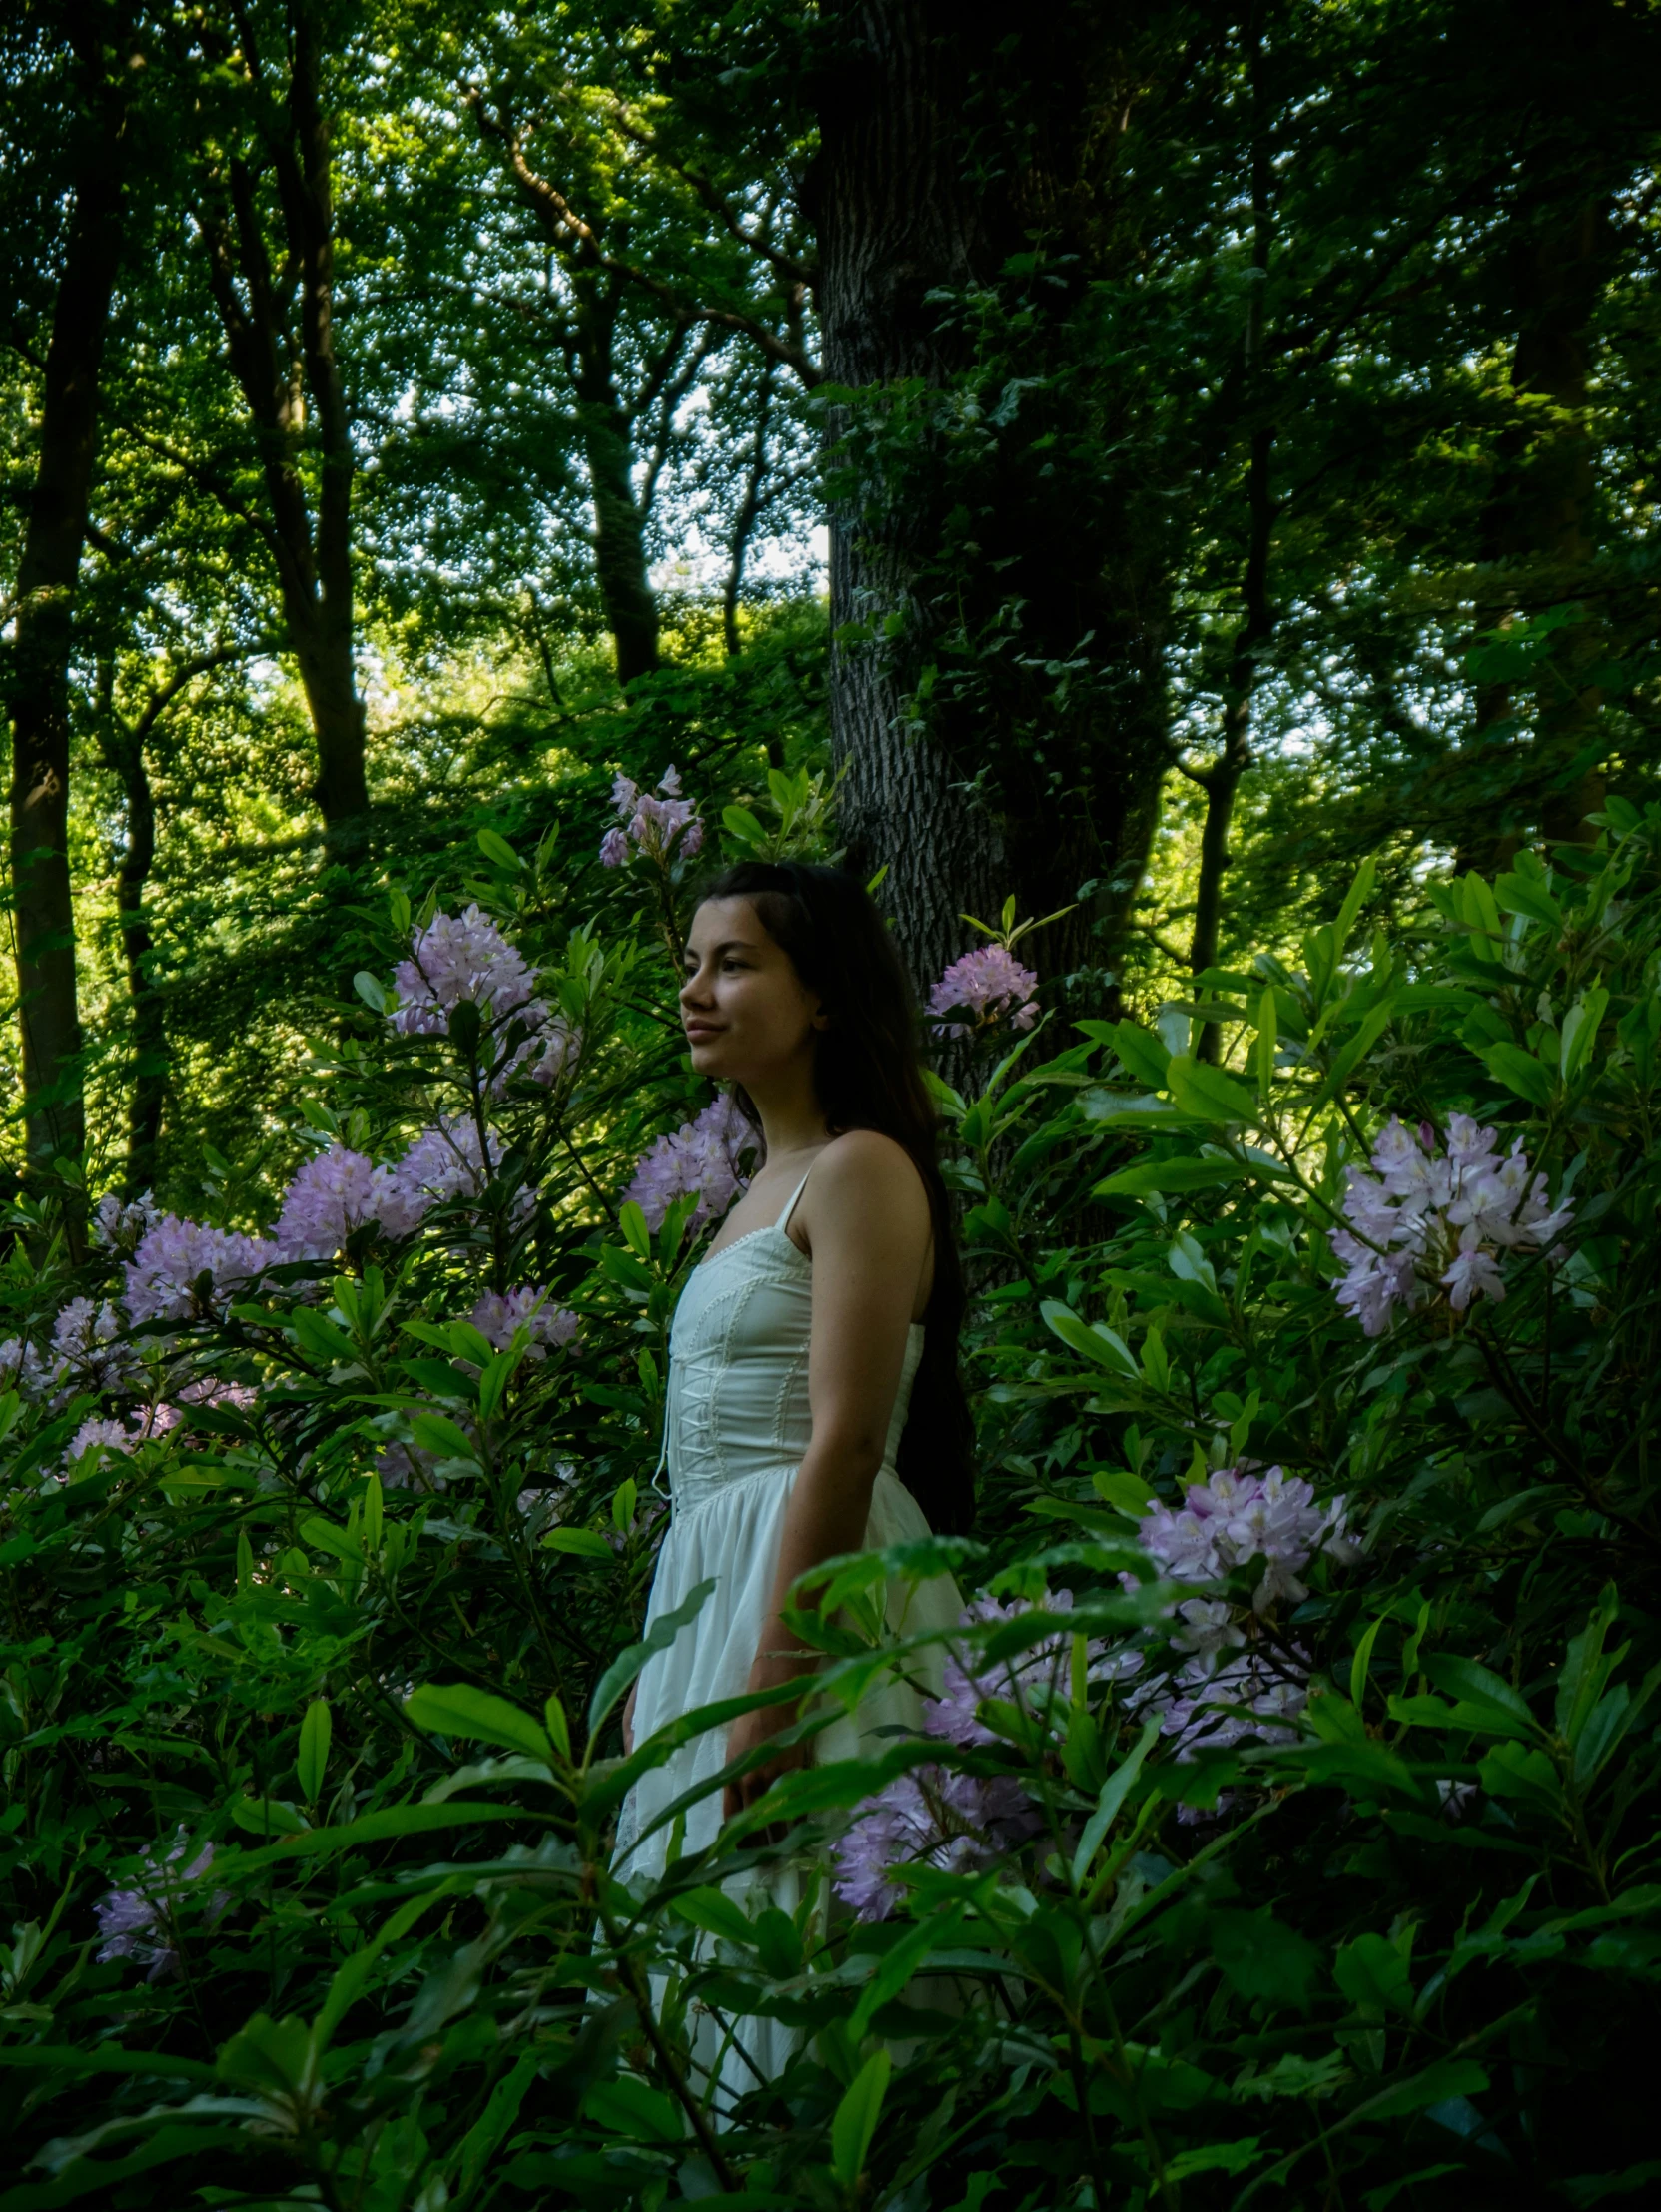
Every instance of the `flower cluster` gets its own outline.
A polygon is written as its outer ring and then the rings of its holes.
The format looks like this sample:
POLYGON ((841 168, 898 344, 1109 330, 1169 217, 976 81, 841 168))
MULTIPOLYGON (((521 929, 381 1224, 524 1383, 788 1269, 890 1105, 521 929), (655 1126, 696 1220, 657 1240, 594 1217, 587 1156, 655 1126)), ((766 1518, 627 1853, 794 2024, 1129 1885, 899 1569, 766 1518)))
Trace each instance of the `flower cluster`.
POLYGON ((0 1341, 0 1392, 16 1390, 21 1398, 34 1399, 43 1395, 48 1387, 48 1371, 38 1348, 27 1339, 11 1338, 0 1341))
POLYGON ((536 975, 475 902, 457 918, 440 912, 412 938, 412 955, 395 969, 397 1002, 388 1018, 395 1032, 411 1036, 446 1035, 454 1008, 464 1003, 476 1006, 483 1022, 501 1027, 511 1022, 523 1034, 491 1074, 490 1088, 497 1094, 514 1075, 551 1087, 564 1071, 576 1043, 569 1029, 534 992, 536 975))
POLYGON ((1297 1576, 1318 1550, 1345 1564, 1359 1554, 1346 1530, 1344 1497, 1317 1506, 1311 1486, 1273 1466, 1260 1475, 1230 1467, 1214 1472, 1207 1483, 1190 1485, 1180 1507, 1155 1506, 1139 1523, 1141 1548, 1176 1580, 1192 1584, 1222 1584, 1234 1569, 1261 1557, 1267 1562, 1252 1601, 1259 1615, 1282 1597, 1298 1603, 1307 1593, 1297 1576))
POLYGON ((338 1143, 303 1164, 287 1188, 280 1216, 270 1234, 284 1261, 332 1260, 356 1230, 377 1220, 389 1234, 400 1235, 416 1224, 420 1216, 398 1186, 393 1171, 338 1143))
POLYGON ((59 1311, 54 1324, 52 1351, 56 1364, 53 1378, 59 1403, 67 1402, 77 1389, 102 1393, 121 1388, 133 1379, 140 1365, 132 1344, 118 1340, 124 1334, 124 1318, 113 1304, 82 1297, 72 1300, 59 1311))
POLYGON ((944 1036, 961 1039, 972 1035, 972 1026, 949 1018, 968 1012, 974 1016, 973 1030, 984 1030, 1008 1015, 1015 1030, 1030 1030, 1040 1013, 1035 996, 1039 979, 1000 944, 992 944, 972 950, 950 965, 930 990, 926 1012, 944 1036))
POLYGON ((679 858, 694 858, 703 844, 704 826, 693 801, 682 796, 679 774, 672 764, 657 785, 657 794, 642 792, 632 780, 619 773, 613 782, 612 803, 621 823, 605 833, 598 854, 605 867, 618 868, 630 858, 630 843, 656 861, 667 862, 674 847, 679 858))
MULTIPOLYGON (((468 1116, 440 1120, 417 1136, 392 1171, 391 1188, 394 1210, 392 1221, 383 1216, 383 1225, 394 1236, 409 1233, 434 1205, 480 1197, 505 1157, 502 1141, 493 1130, 481 1141, 476 1123, 468 1116)), ((532 1189, 521 1185, 512 1202, 515 1215, 521 1218, 535 1203, 532 1189)))
POLYGON ((275 1244, 235 1232, 213 1229, 172 1214, 162 1214, 144 1234, 125 1270, 124 1306, 133 1325, 156 1320, 182 1320, 223 1306, 230 1296, 283 1256, 275 1244))
POLYGON ((1411 1133, 1393 1116, 1376 1140, 1371 1155, 1371 1172, 1351 1164, 1343 1211, 1350 1228, 1330 1231, 1331 1248, 1347 1269, 1337 1289, 1338 1305, 1356 1317, 1369 1337, 1384 1333, 1395 1304, 1413 1310, 1438 1286, 1446 1290, 1452 1310, 1463 1312, 1477 1296, 1499 1301, 1506 1293, 1498 1255, 1508 1248, 1549 1249, 1573 1218, 1569 1206, 1550 1207, 1545 1176, 1532 1173, 1519 1136, 1508 1154, 1497 1154, 1497 1133, 1462 1113, 1449 1116, 1445 1148, 1438 1149, 1436 1132, 1428 1121, 1411 1133))
POLYGON ((690 1219, 694 1229, 723 1214, 746 1181, 738 1167, 742 1152, 756 1139, 730 1096, 722 1095, 673 1134, 660 1138, 639 1161, 624 1198, 639 1204, 650 1229, 660 1227, 673 1200, 696 1191, 699 1201, 690 1219))
MULTIPOLYGON (((930 1763, 903 1775, 861 1805, 851 1826, 833 1846, 835 1891, 866 1921, 888 1918, 904 1894, 894 1869, 912 1862, 965 1873, 987 1865, 1031 1839, 1044 1826, 1042 1813, 1016 1776, 971 1776, 930 1763)), ((922 1722, 925 1735, 967 1748, 993 1743, 996 1735, 980 1718, 978 1708, 990 1698, 1013 1702, 1028 1712, 1041 1712, 1053 1695, 1066 1695, 1072 1639, 1061 1632, 1040 1640, 1006 1662, 976 1666, 967 1647, 949 1648, 941 1697, 929 1702, 922 1722)), ((1008 1622, 1033 1609, 1017 1601, 1006 1607, 984 1596, 968 1604, 960 1618, 965 1626, 1008 1622)), ((1094 1642, 1087 1647, 1090 1672, 1122 1671, 1127 1663, 1094 1642)), ((1062 1591, 1043 1601, 1046 1612, 1070 1610, 1072 1593, 1062 1591)))
POLYGON ((63 1464, 66 1474, 72 1477, 87 1455, 109 1450, 130 1454, 137 1444, 166 1434, 179 1427, 186 1417, 178 1406, 164 1402, 140 1408, 136 1424, 123 1420, 94 1417, 82 1422, 64 1451, 63 1464))
POLYGON ((97 1955, 100 1964, 125 1956, 150 1966, 149 1980, 157 1981, 175 1969, 178 1963, 178 1914, 184 1903, 205 1902, 210 1925, 222 1915, 231 1900, 228 1891, 191 1895, 186 1885, 199 1884, 214 1862, 214 1845, 209 1842, 189 1864, 176 1867, 187 1849, 186 1830, 178 1829, 172 1847, 160 1861, 151 1851, 142 1854, 143 1872, 134 1888, 110 1891, 94 1906, 103 1940, 97 1955))
POLYGON ((1304 1655, 1266 1639, 1254 1623, 1281 1599, 1296 1604, 1308 1594, 1299 1577, 1318 1551, 1342 1565, 1359 1557, 1359 1546, 1346 1529, 1344 1497, 1317 1505, 1310 1485, 1275 1466, 1259 1474, 1239 1467, 1216 1470, 1205 1484, 1190 1485, 1180 1507, 1154 1506, 1139 1524, 1142 1549, 1176 1581, 1216 1589, 1238 1568, 1264 1560, 1248 1612, 1222 1595, 1198 1596, 1179 1602, 1167 1641, 1181 1663, 1174 1670, 1150 1674, 1130 1691, 1126 1702, 1133 1710, 1160 1716, 1162 1733, 1176 1740, 1178 1759, 1250 1737, 1269 1742, 1289 1740, 1294 1719, 1308 1701, 1304 1655))
POLYGON ((93 1244, 123 1257, 130 1257, 146 1234, 162 1216, 149 1191, 129 1203, 124 1203, 116 1191, 104 1193, 93 1209, 89 1224, 93 1244))
POLYGON ((546 1290, 528 1284, 502 1293, 486 1293, 475 1303, 470 1316, 471 1323, 497 1351, 508 1349, 517 1330, 524 1329, 529 1335, 528 1359, 535 1361, 545 1360, 548 1349, 567 1345, 579 1331, 578 1317, 572 1311, 546 1304, 546 1290))
POLYGON ((534 977, 519 954, 474 903, 458 919, 440 912, 412 938, 412 955, 394 970, 399 1002, 390 1017, 393 1028, 402 1035, 442 1035, 447 1033, 449 1015, 459 1003, 476 1004, 482 1016, 499 1020, 533 1004, 534 977))

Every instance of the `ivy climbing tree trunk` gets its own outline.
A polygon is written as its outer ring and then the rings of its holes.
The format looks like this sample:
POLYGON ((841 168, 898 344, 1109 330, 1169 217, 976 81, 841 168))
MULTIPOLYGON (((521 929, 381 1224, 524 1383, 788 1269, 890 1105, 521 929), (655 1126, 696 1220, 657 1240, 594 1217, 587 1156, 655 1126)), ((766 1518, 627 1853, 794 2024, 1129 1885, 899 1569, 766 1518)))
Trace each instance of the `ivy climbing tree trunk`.
POLYGON ((10 800, 10 857, 28 1172, 39 1175, 57 1155, 78 1159, 85 1139, 74 909, 67 836, 70 777, 70 671, 76 592, 98 446, 99 382, 119 263, 129 134, 125 86, 133 73, 110 70, 96 26, 74 18, 81 95, 85 102, 70 215, 46 361, 37 463, 17 581, 15 626, 6 688, 13 752, 10 800))

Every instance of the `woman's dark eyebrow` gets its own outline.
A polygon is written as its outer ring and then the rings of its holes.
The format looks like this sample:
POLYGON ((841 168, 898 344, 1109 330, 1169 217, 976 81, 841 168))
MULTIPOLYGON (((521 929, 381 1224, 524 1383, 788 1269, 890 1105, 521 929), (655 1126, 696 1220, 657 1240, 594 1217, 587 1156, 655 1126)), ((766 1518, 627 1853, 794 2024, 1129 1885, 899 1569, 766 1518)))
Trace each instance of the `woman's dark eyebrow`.
MULTIPOLYGON (((748 951, 753 949, 752 941, 740 940, 725 940, 714 947, 710 957, 719 958, 732 951, 748 951)), ((691 948, 688 947, 683 959, 696 965, 699 957, 691 948)))

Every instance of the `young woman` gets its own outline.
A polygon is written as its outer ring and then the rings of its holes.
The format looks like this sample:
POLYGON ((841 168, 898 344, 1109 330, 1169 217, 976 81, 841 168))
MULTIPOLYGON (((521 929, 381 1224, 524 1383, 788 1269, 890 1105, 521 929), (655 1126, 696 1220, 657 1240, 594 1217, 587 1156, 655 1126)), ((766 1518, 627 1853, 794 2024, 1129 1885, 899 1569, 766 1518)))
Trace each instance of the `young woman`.
MULTIPOLYGON (((759 1125, 764 1161, 685 1286, 672 1328, 665 1445, 673 1513, 657 1567, 647 1622, 675 1608, 706 1578, 716 1585, 699 1614, 640 1674, 624 1718, 629 1744, 718 1699, 809 1678, 819 1662, 782 1620, 794 1579, 828 1557, 967 1527, 972 1511, 969 1417, 956 1373, 963 1290, 905 977, 879 913, 857 880, 836 869, 794 864, 743 864, 710 883, 692 921, 679 1008, 696 1072, 733 1086, 739 1106, 759 1125)), ((615 1864, 624 1875, 662 1872, 672 1824, 650 1825, 678 1798, 797 1719, 801 1700, 787 1700, 696 1738, 641 1781, 623 1810, 615 1864)), ((785 1749, 685 1812, 684 1849, 698 1849, 790 1764, 854 1756, 875 1731, 921 1720, 919 1693, 892 1682, 803 1746, 785 1749)), ((711 2018, 698 2023, 694 2053, 735 2090, 783 2069, 794 2037, 775 2022, 747 2020, 736 2052, 711 2018)), ((962 1601, 949 1577, 890 1589, 889 1624, 899 1634, 955 1625, 962 1601)), ((755 1876, 765 1902, 795 1910, 807 1867, 784 1863, 755 1876)))

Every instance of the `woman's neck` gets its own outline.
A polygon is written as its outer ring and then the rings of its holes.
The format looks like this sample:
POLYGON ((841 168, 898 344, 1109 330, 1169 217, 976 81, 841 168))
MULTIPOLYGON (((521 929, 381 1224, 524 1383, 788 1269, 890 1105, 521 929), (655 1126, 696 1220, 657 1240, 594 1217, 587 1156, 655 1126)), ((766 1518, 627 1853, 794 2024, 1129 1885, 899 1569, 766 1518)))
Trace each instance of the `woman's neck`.
POLYGON ((770 1080, 745 1086, 760 1120, 767 1159, 771 1161, 819 1148, 829 1139, 829 1130, 811 1080, 810 1069, 782 1071, 770 1080))

